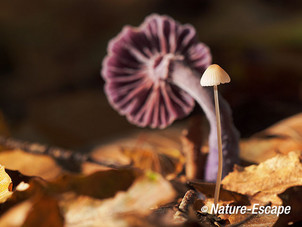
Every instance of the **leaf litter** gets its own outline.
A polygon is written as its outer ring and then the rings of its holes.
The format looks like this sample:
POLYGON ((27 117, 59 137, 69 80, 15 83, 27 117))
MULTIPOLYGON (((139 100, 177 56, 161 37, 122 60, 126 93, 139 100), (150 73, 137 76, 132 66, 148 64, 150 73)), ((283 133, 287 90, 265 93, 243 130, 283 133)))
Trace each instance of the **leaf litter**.
MULTIPOLYGON (((0 162, 6 166, 6 172, 12 180, 12 192, 9 199, 0 205, 0 226, 123 226, 256 226, 282 226, 301 222, 302 186, 301 141, 302 115, 297 115, 274 126, 242 142, 243 146, 241 157, 245 160, 260 164, 243 167, 237 165, 232 172, 223 179, 219 205, 244 205, 251 207, 256 203, 266 206, 282 205, 286 206, 290 205, 292 209, 289 215, 263 215, 243 214, 217 215, 201 212, 201 208, 205 205, 209 206, 213 205, 214 184, 192 180, 186 185, 189 191, 185 194, 183 189, 185 179, 183 170, 185 166, 180 139, 176 143, 174 138, 159 136, 151 133, 143 139, 125 141, 117 146, 114 144, 92 151, 92 157, 110 161, 121 166, 130 166, 126 168, 112 168, 84 162, 80 173, 70 173, 52 158, 45 155, 30 154, 19 149, 0 149, 0 162)), ((7 185, 0 190, 9 190, 7 185)))

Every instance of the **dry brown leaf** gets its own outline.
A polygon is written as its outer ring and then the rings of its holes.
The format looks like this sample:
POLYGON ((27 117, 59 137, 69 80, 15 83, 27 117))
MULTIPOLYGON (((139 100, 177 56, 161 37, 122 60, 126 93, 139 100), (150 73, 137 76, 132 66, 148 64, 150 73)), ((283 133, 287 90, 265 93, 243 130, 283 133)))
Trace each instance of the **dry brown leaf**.
POLYGON ((45 155, 36 155, 25 152, 21 150, 9 150, 1 151, 0 149, 0 156, 1 164, 5 166, 6 168, 20 171, 21 172, 26 175, 35 176, 39 176, 45 179, 53 179, 58 176, 64 172, 60 166, 50 157, 45 155))
POLYGON ((123 148, 122 153, 130 158, 131 162, 135 167, 146 170, 151 170, 159 173, 165 176, 172 178, 182 171, 184 163, 184 158, 181 153, 180 150, 176 150, 172 148, 164 148, 166 149, 147 147, 146 146, 143 148, 123 148))
MULTIPOLYGON (((130 138, 117 141, 115 141, 114 145, 111 144, 98 147, 91 152, 91 156, 96 160, 103 162, 119 165, 132 165, 140 169, 147 170, 151 170, 159 173, 164 176, 168 176, 171 178, 182 171, 184 163, 184 157, 181 151, 181 143, 179 137, 179 130, 170 130, 169 133, 165 132, 155 133, 141 133, 130 138)), ((96 169, 100 169, 97 166, 88 164, 89 165, 84 165, 84 171, 90 173, 96 169)))
MULTIPOLYGON (((237 192, 228 190, 222 187, 220 193, 220 200, 224 201, 225 202, 233 202, 237 204, 246 205, 250 204, 249 201, 249 197, 245 195, 241 194, 237 192)), ((198 181, 191 181, 190 180, 189 185, 199 192, 203 193, 207 198, 212 198, 214 197, 215 187, 215 183, 209 183, 198 181)))
POLYGON ((258 215, 244 214, 233 214, 229 216, 229 218, 230 224, 234 224, 244 227, 256 227, 254 226, 260 227, 264 227, 273 226, 277 220, 279 218, 275 215, 264 215, 256 214, 258 215))
POLYGON ((27 190, 29 185, 26 184, 32 179, 35 179, 35 177, 31 177, 23 175, 19 172, 6 169, 5 170, 6 172, 9 176, 12 182, 13 183, 9 186, 12 192, 11 196, 5 201, 5 203, 0 204, 0 216, 7 212, 9 210, 26 200, 33 196, 35 191, 33 191, 27 190), (20 187, 18 188, 19 185, 23 185, 20 183, 27 185, 27 188, 24 190, 17 190, 17 188, 20 189, 20 187))
POLYGON ((301 113, 281 121, 261 132, 256 134, 250 138, 245 140, 242 140, 240 146, 240 155, 243 160, 255 163, 259 163, 273 157, 277 154, 286 154, 292 151, 298 150, 302 150, 302 113, 301 113))
POLYGON ((18 227, 22 226, 29 212, 32 207, 32 202, 29 200, 28 200, 18 204, 10 209, 3 215, 1 216, 0 221, 0 226, 11 227, 18 227))
POLYGON ((51 182, 45 187, 53 193, 73 192, 80 195, 85 195, 100 199, 111 197, 115 195, 117 191, 123 191, 128 189, 133 183, 142 173, 136 169, 126 168, 127 169, 109 170, 96 172, 92 174, 87 176, 83 175, 67 175, 61 176, 57 179, 51 182))
POLYGON ((281 214, 278 220, 275 225, 276 227, 280 227, 287 226, 290 222, 294 223, 302 220, 301 214, 302 208, 302 186, 296 186, 288 189, 282 193, 278 195, 282 200, 283 207, 284 206, 290 206, 292 211, 288 214, 281 214))
POLYGON ((9 187, 11 183, 12 182, 10 177, 5 171, 5 170, 4 166, 0 165, 0 203, 2 203, 6 201, 11 195, 12 194, 9 190, 9 187))
MULTIPOLYGON (((297 185, 302 185, 302 152, 291 152, 286 155, 278 155, 258 165, 252 165, 244 168, 238 167, 223 179, 222 183, 222 187, 219 204, 224 207, 228 204, 233 207, 235 205, 230 202, 238 200, 241 201, 245 199, 245 204, 239 204, 242 205, 248 205, 246 209, 252 209, 255 204, 262 206, 291 206, 291 210, 289 215, 281 215, 279 220, 276 214, 267 215, 253 214, 248 213, 244 214, 222 214, 218 216, 228 221, 236 226, 272 226, 278 221, 280 222, 279 227, 290 221, 301 221, 301 211, 302 195, 299 189, 302 188, 297 185), (291 192, 295 189, 295 192, 291 192)), ((215 185, 210 183, 191 183, 191 185, 199 191, 205 194, 207 197, 202 203, 199 209, 204 205, 208 207, 213 207, 213 194, 215 185)), ((235 206, 239 206, 238 202, 235 206)))
POLYGON ((41 196, 41 193, 36 195, 32 195, 33 198, 30 198, 25 201, 19 203, 14 206, 1 216, 0 221, 0 226, 13 227, 20 227, 18 226, 29 227, 35 226, 44 227, 59 227, 64 225, 64 220, 60 212, 57 202, 57 200, 51 197, 47 196, 41 196))
POLYGON ((94 173, 99 171, 103 171, 107 170, 112 169, 112 168, 101 165, 95 163, 89 162, 83 162, 81 165, 81 173, 85 174, 86 175, 94 173))
POLYGON ((99 146, 92 150, 90 154, 93 159, 102 162, 106 162, 112 164, 124 165, 128 165, 131 163, 130 162, 129 158, 128 158, 122 154, 121 150, 121 146, 128 141, 123 140, 121 141, 116 141, 111 144, 103 145, 99 146))
POLYGON ((297 140, 302 141, 302 112, 291 117, 281 121, 276 124, 275 124, 267 129, 266 129, 264 133, 268 135, 281 135, 290 137, 297 140))
POLYGON ((57 201, 57 200, 51 197, 47 196, 42 196, 44 197, 39 198, 39 200, 34 202, 31 209, 27 215, 27 216, 22 226, 25 227, 31 227, 35 226, 44 227, 63 227, 64 225, 64 220, 62 216, 61 215, 57 201))
MULTIPOLYGON (((112 226, 116 227, 125 226, 133 226, 134 221, 140 222, 142 217, 146 218, 146 216, 152 212, 152 208, 155 208, 161 204, 169 202, 174 199, 175 193, 170 183, 158 174, 149 172, 144 176, 137 179, 133 185, 125 192, 119 192, 114 198, 105 200, 103 201, 90 198, 92 197, 82 196, 76 196, 73 194, 65 194, 60 204, 62 210, 65 211, 66 226, 70 226, 74 227, 81 226, 104 226, 108 227, 112 226)), ((148 226, 147 220, 145 220, 144 224, 139 226, 148 226)))
POLYGON ((236 169, 225 177, 222 182, 224 188, 233 191, 248 195, 253 196, 253 200, 258 201, 265 203, 272 202, 273 204, 280 205, 282 204, 281 199, 276 195, 284 191, 288 188, 293 186, 302 185, 302 173, 301 152, 291 152, 287 155, 278 155, 258 165, 253 165, 246 167, 243 169, 236 169))
MULTIPOLYGON (((15 191, 9 200, 1 206, 1 221, 7 225, 5 226, 20 226, 21 224, 24 226, 63 226, 63 221, 57 201, 63 199, 64 195, 72 193, 76 199, 81 198, 88 198, 92 201, 102 201, 99 199, 105 199, 113 196, 119 191, 128 190, 129 187, 133 187, 133 182, 136 182, 137 178, 141 179, 142 174, 139 170, 127 168, 129 169, 111 170, 97 172, 87 176, 81 175, 65 175, 53 181, 48 182, 40 178, 34 177, 30 178, 21 174, 16 171, 8 171, 13 177, 13 183, 16 184, 21 181, 29 183, 30 187, 21 191, 15 191), (26 206, 20 206, 20 209, 14 209, 25 201, 29 201, 26 206), (19 217, 17 222, 8 219, 14 216, 19 217)), ((159 185, 165 190, 167 189, 164 185, 159 185)), ((133 197, 138 192, 134 192, 133 197)), ((164 183, 160 181, 159 184, 164 183)), ((150 183, 147 187, 152 185, 150 183)), ((80 212, 80 210, 75 211, 80 212)), ((78 215, 83 215, 79 213, 78 215)))

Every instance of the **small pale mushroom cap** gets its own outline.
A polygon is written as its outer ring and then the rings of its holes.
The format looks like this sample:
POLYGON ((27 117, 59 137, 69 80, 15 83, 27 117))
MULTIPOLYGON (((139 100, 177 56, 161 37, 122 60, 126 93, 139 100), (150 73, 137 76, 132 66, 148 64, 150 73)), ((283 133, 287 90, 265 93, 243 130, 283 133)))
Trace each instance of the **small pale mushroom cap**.
POLYGON ((206 69, 201 78, 200 82, 201 86, 212 86, 221 84, 228 83, 230 82, 230 78, 228 74, 218 65, 216 64, 212 64, 206 69))

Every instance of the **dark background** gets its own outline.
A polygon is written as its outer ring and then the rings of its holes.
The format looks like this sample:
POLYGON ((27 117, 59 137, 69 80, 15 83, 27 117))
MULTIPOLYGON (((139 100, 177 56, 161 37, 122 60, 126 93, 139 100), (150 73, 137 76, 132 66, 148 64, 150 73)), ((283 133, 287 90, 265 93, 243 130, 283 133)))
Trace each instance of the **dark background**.
MULTIPOLYGON (((244 138, 282 119, 301 111, 302 103, 302 1, 296 0, 182 0, 33 0, 20 1, 1 1, 0 6, 0 108, 12 136, 28 140, 42 142, 70 148, 81 148, 119 136, 123 136, 136 129, 110 107, 103 92, 104 82, 100 76, 101 65, 108 41, 118 33, 125 24, 138 25, 151 13, 167 14, 182 23, 191 23, 196 29, 200 40, 210 46, 213 56, 213 62, 219 64, 228 72, 232 79, 232 83, 221 88, 221 93, 227 98, 233 109, 235 123, 244 138)), ((197 106, 192 115, 202 112, 197 106)))

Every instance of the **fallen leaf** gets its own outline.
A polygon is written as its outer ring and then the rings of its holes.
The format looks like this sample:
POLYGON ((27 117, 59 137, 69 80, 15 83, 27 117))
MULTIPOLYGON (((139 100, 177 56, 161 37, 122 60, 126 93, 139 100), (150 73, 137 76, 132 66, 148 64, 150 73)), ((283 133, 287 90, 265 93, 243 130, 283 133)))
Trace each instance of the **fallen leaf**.
POLYGON ((253 197, 253 200, 263 202, 263 203, 272 202, 272 204, 281 205, 282 203, 281 199, 277 195, 285 190, 290 187, 295 186, 302 185, 302 173, 301 152, 291 152, 287 155, 278 155, 258 165, 253 165, 246 167, 242 169, 236 169, 225 177, 222 182, 224 188, 233 191, 248 195, 253 197))
POLYGON ((14 206, 1 216, 0 221, 0 226, 11 227, 18 227, 22 226, 29 212, 32 207, 32 202, 28 200, 14 206))
MULTIPOLYGON (((91 157, 95 160, 102 162, 110 163, 116 165, 133 165, 133 166, 143 170, 151 170, 157 172, 166 177, 173 178, 182 171, 185 160, 181 150, 181 143, 179 137, 179 130, 169 130, 168 132, 146 133, 142 133, 134 135, 130 138, 116 141, 112 144, 100 146, 94 149, 91 153, 91 157)), ((95 169, 100 169, 97 166, 89 164, 84 165, 84 171, 90 173, 95 169)))
POLYGON ((166 148, 164 149, 148 147, 145 146, 144 148, 123 148, 122 151, 123 154, 130 158, 131 162, 135 167, 146 170, 151 170, 160 173, 164 176, 171 178, 175 177, 175 176, 182 171, 184 163, 184 158, 179 150, 176 150, 172 148, 166 148))
POLYGON ((7 173, 6 174, 4 166, 0 165, 0 203, 1 203, 5 202, 11 195, 13 193, 9 191, 10 184, 12 183, 11 179, 7 173))
POLYGON ((181 152, 181 143, 179 137, 179 130, 171 130, 162 132, 154 133, 140 133, 136 141, 132 145, 128 145, 122 146, 122 152, 125 156, 129 158, 131 162, 135 167, 146 170, 151 170, 159 173, 164 176, 169 178, 173 178, 182 171, 184 164, 185 160, 183 155, 181 152))
POLYGON ((248 139, 242 140, 240 144, 240 156, 243 160, 248 161, 254 163, 259 163, 273 157, 278 154, 287 154, 292 151, 298 150, 302 150, 302 113, 301 113, 279 122, 263 131, 256 134, 248 139))
POLYGON ((275 215, 264 215, 256 214, 258 215, 244 214, 231 214, 228 219, 230 222, 230 224, 234 224, 235 226, 250 227, 256 227, 254 226, 260 227, 264 227, 273 226, 277 220, 279 218, 275 215))
POLYGON ((83 162, 81 165, 81 173, 86 174, 84 175, 88 175, 96 172, 101 171, 112 169, 112 168, 101 165, 95 163, 87 162, 83 162))
POLYGON ((281 214, 278 220, 275 225, 277 227, 281 227, 289 225, 288 223, 293 223, 293 224, 297 222, 302 221, 301 213, 302 209, 302 186, 296 186, 294 187, 288 188, 287 190, 278 195, 282 200, 283 207, 284 206, 290 206, 291 208, 290 213, 288 214, 281 214))
POLYGON ((132 185, 136 178, 140 176, 141 172, 133 168, 126 168, 128 169, 109 170, 96 172, 87 176, 80 174, 74 174, 64 175, 53 181, 48 183, 46 187, 53 193, 60 193, 72 191, 73 192, 80 195, 85 195, 100 199, 102 199, 114 196, 118 191, 124 191, 128 189, 132 185))
POLYGON ((74 227, 79 226, 104 226, 108 227, 112 226, 116 227, 123 226, 134 226, 134 222, 139 222, 144 219, 144 224, 141 223, 137 226, 149 226, 146 217, 152 212, 152 208, 157 208, 159 205, 170 202, 175 197, 175 192, 171 184, 158 174, 150 172, 136 180, 132 186, 126 192, 120 192, 113 198, 102 201, 93 199, 91 197, 66 194, 64 198, 60 203, 60 207, 65 212, 66 226, 70 226, 74 227))
MULTIPOLYGON (((87 176, 80 174, 70 174, 62 176, 55 180, 47 181, 37 177, 27 177, 16 171, 9 171, 13 176, 15 184, 20 184, 17 182, 25 182, 29 184, 29 187, 21 191, 15 191, 9 200, 1 206, 1 211, 2 217, 8 217, 16 216, 23 217, 18 220, 23 220, 22 226, 63 226, 64 224, 63 217, 60 212, 61 208, 59 208, 58 204, 64 197, 65 194, 73 194, 75 199, 82 198, 89 198, 90 201, 98 201, 115 196, 118 191, 125 191, 132 187, 137 180, 141 178, 142 174, 140 170, 127 168, 129 169, 110 170, 97 172, 87 176), (30 209, 13 209, 26 201, 30 201, 30 209), (26 212, 26 214, 22 214, 21 212, 26 212), (12 209, 14 213, 11 212, 12 209)), ((154 179, 155 175, 151 175, 148 179, 160 184, 159 186, 163 186, 163 190, 167 189, 162 181, 157 182, 157 175, 154 179)), ((9 226, 19 226, 13 221, 9 222, 8 218, 5 218, 5 223, 9 226)), ((74 211, 76 212, 80 212, 80 208, 74 211)), ((100 222, 94 223, 97 227, 100 222)), ((149 184, 145 187, 152 186, 153 185, 149 184)), ((164 201, 164 200, 161 196, 161 200, 164 201)), ((135 196, 136 192, 132 195, 135 196)))
MULTIPOLYGON (((302 182, 302 152, 291 152, 286 155, 278 155, 258 165, 253 165, 246 167, 237 167, 223 179, 222 184, 221 193, 219 197, 219 205, 224 207, 227 205, 233 206, 244 205, 249 209, 253 209, 254 203, 263 206, 291 206, 293 210, 291 215, 281 215, 280 220, 277 214, 266 215, 246 213, 247 214, 220 214, 219 217, 230 222, 233 226, 273 226, 279 220, 279 227, 291 221, 294 222, 301 220, 300 216, 301 210, 302 196, 300 189, 302 182), (240 203, 232 203, 237 200, 240 203)), ((202 206, 206 206, 211 209, 213 205, 213 198, 216 184, 193 181, 188 184, 206 196, 196 211, 200 211, 202 206)), ((210 210, 206 212, 212 212, 210 210)))
POLYGON ((35 179, 35 177, 32 177, 21 174, 19 171, 15 171, 7 169, 5 169, 6 172, 9 176, 11 180, 12 184, 11 183, 12 189, 11 195, 5 202, 5 203, 0 204, 0 216, 7 212, 9 210, 33 196, 35 192, 35 190, 27 190, 29 187, 25 190, 21 191, 16 190, 18 186, 22 183, 27 184, 31 179, 35 179))
MULTIPOLYGON (((230 202, 243 205, 248 205, 250 204, 248 196, 237 192, 228 190, 223 187, 222 187, 220 191, 220 194, 219 199, 225 202, 230 202)), ((192 187, 199 192, 203 193, 207 198, 212 198, 214 197, 215 187, 215 183, 210 183, 199 181, 195 180, 197 181, 189 181, 188 184, 191 188, 192 187)))
POLYGON ((61 214, 60 211, 57 200, 51 197, 44 196, 40 198, 39 199, 39 200, 34 202, 31 209, 28 214, 22 226, 25 227, 39 226, 40 227, 63 227, 64 225, 64 219, 61 214))
POLYGON ((45 179, 53 179, 57 177, 64 172, 60 166, 50 157, 46 155, 37 155, 28 153, 21 150, 0 150, 0 158, 1 162, 7 169, 17 170, 21 172, 25 175, 34 176, 39 176, 45 179))
POLYGON ((12 189, 15 190, 18 185, 23 182, 28 183, 30 179, 34 178, 33 177, 22 174, 18 171, 14 170, 11 170, 6 168, 5 170, 6 172, 10 177, 12 181, 12 189))

